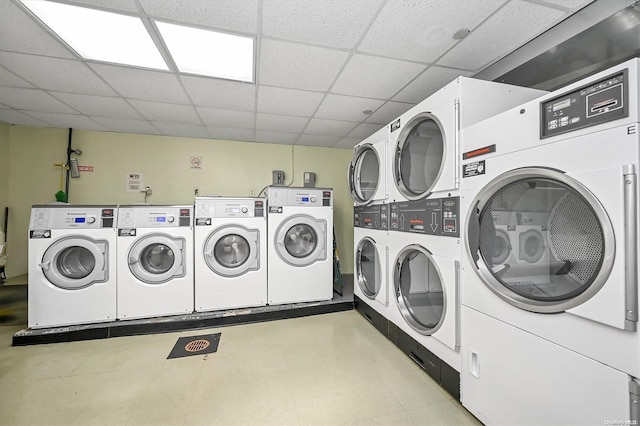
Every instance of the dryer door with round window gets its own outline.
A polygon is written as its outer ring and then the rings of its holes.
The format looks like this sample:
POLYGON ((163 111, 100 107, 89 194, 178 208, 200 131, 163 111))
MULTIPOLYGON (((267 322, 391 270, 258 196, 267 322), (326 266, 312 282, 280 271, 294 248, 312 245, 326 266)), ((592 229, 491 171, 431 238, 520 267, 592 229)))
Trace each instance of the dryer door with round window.
POLYGON ((292 266, 301 267, 309 265, 321 260, 325 260, 327 255, 327 223, 323 220, 319 220, 307 215, 296 215, 289 218, 282 223, 275 232, 275 245, 278 256, 284 261, 292 266))
POLYGON ((258 230, 252 228, 251 230, 241 226, 224 226, 215 230, 210 234, 205 242, 203 250, 203 255, 206 263, 213 272, 226 277, 233 277, 243 275, 249 271, 259 269, 259 255, 258 251, 260 234, 258 230))
POLYGON ((594 296, 606 283, 612 268, 615 246, 613 229, 605 209, 589 190, 572 177, 554 170, 531 168, 524 168, 507 172, 490 182, 473 201, 468 224, 468 253, 477 266, 477 272, 487 286, 508 303, 525 310, 541 313, 557 313, 579 306, 594 296))
POLYGON ((401 194, 409 200, 415 200, 427 197, 433 192, 438 191, 455 189, 455 166, 453 162, 453 153, 448 151, 453 150, 452 145, 448 140, 442 124, 435 116, 429 113, 422 113, 411 119, 401 130, 395 146, 395 155, 393 161, 393 169, 394 181, 401 194))
POLYGON ((39 265, 48 281, 56 287, 67 290, 77 290, 89 287, 94 284, 106 282, 109 276, 108 265, 108 242, 104 240, 95 240, 83 237, 66 237, 58 240, 51 244, 45 252, 39 265))
POLYGON ((384 181, 385 177, 380 175, 380 170, 384 165, 385 159, 380 157, 372 144, 363 144, 355 149, 354 155, 349 165, 348 178, 351 197, 357 205, 367 205, 379 198, 378 190, 386 184, 384 181))
POLYGON ((455 321, 456 315, 455 293, 457 292, 457 277, 458 263, 453 260, 434 255, 422 245, 412 244, 403 248, 395 259, 393 272, 394 300, 404 320, 417 332, 424 335, 431 335, 454 350, 459 347, 459 343, 455 321))
POLYGON ((165 283, 174 278, 182 277, 186 274, 185 255, 186 243, 184 238, 177 238, 162 234, 150 234, 139 239, 133 244, 128 256, 128 260, 129 268, 132 274, 141 281, 148 284, 160 284, 165 283))
POLYGON ((387 294, 385 274, 386 270, 386 251, 383 246, 378 244, 370 237, 366 237, 359 241, 356 251, 356 264, 355 279, 362 292, 368 299, 377 300, 386 306, 387 302, 387 294))

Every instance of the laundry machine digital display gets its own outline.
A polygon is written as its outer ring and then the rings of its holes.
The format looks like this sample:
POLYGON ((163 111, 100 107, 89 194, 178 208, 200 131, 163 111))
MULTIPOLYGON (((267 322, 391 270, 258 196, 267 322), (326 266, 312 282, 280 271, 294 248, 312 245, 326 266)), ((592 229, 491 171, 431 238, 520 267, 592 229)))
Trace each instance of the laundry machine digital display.
POLYGON ((562 94, 541 103, 541 139, 623 118, 629 116, 629 104, 628 100, 629 92, 628 70, 624 69, 620 72, 578 88, 568 93, 562 94))
POLYGON ((354 206, 354 227, 361 228, 365 228, 385 231, 388 230, 389 210, 389 204, 377 204, 379 205, 361 206, 354 206))
POLYGON ((392 203, 390 206, 390 222, 389 226, 391 230, 433 235, 441 236, 460 237, 460 197, 446 197, 448 198, 424 199, 404 202, 392 203))

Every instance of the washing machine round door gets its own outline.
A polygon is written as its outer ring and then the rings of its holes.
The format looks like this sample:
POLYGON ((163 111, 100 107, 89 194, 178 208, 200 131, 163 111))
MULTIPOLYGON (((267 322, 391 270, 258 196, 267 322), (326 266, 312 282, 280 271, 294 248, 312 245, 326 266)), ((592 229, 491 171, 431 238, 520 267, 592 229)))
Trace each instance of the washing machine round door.
POLYGON ((415 200, 427 197, 431 193, 441 174, 444 165, 445 139, 440 121, 430 113, 422 113, 411 119, 403 128, 400 133, 396 144, 393 165, 394 181, 399 191, 409 200, 415 200))
POLYGON ((259 268, 259 255, 258 251, 259 243, 259 230, 252 230, 239 226, 223 226, 213 231, 206 240, 203 249, 203 253, 205 261, 209 268, 214 272, 220 275, 228 277, 239 276, 248 272, 259 268))
POLYGON ((167 235, 157 234, 150 234, 139 239, 133 244, 128 256, 128 262, 130 270, 135 277, 144 282, 150 284, 159 284, 167 282, 174 278, 184 276, 186 269, 184 260, 185 240, 182 238, 174 238, 167 235))
POLYGON ((276 251, 281 259, 290 265, 299 267, 309 265, 317 261, 326 259, 326 252, 327 226, 326 221, 314 219, 313 217, 305 215, 297 215, 291 217, 283 222, 278 228, 275 233, 275 241, 276 251))
POLYGON ((381 260, 375 242, 371 237, 364 237, 358 244, 356 254, 356 280, 364 295, 368 298, 374 300, 380 291, 382 283, 381 270, 381 260))
POLYGON ((67 290, 76 290, 85 288, 93 284, 105 282, 108 278, 108 242, 104 240, 95 240, 83 237, 65 237, 54 242, 47 248, 39 265, 48 281, 55 286, 67 290))
POLYGON ((380 183, 380 159, 378 153, 372 145, 368 144, 363 144, 356 149, 348 170, 348 179, 351 197, 357 205, 366 205, 371 203, 374 199, 374 197, 380 183))
POLYGON ((430 252, 420 245, 412 244, 402 249, 396 258, 394 265, 394 283, 395 301, 403 318, 413 329, 424 335, 431 335, 439 329, 444 321, 445 315, 445 296, 443 279, 438 267, 430 252))
POLYGON ((604 284, 612 269, 615 249, 613 228, 604 208, 591 192, 574 179, 558 171, 539 168, 523 168, 507 172, 490 182, 473 201, 467 224, 468 238, 467 253, 477 266, 476 271, 487 286, 510 304, 529 311, 544 313, 560 312, 583 303, 597 293, 604 284), (511 253, 504 253, 506 244, 511 248, 511 253), (510 229, 508 236, 499 226, 510 229))

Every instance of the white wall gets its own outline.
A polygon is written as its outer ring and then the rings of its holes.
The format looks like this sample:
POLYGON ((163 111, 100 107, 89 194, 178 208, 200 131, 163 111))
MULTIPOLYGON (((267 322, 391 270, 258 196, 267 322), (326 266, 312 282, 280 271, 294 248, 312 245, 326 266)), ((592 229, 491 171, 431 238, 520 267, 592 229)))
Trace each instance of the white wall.
MULTIPOLYGON (((144 201, 144 194, 127 192, 126 180, 128 172, 142 173, 145 185, 151 186, 153 193, 147 201, 153 204, 193 204, 194 189, 199 189, 201 195, 214 194, 229 196, 245 196, 256 195, 272 181, 271 171, 276 169, 285 171, 287 185, 302 186, 302 173, 308 171, 317 173, 316 187, 334 187, 334 220, 342 273, 353 273, 352 255, 353 249, 352 203, 347 186, 346 173, 352 150, 283 145, 124 134, 73 130, 72 148, 83 150, 77 161, 81 166, 93 166, 93 172, 81 172, 80 179, 70 179, 69 202, 75 204, 115 204, 140 203, 144 201), (202 169, 191 169, 190 156, 202 157, 202 169)), ((13 259, 7 265, 7 276, 19 275, 27 272, 28 226, 31 205, 56 201, 54 195, 60 188, 60 170, 52 164, 66 162, 68 129, 51 129, 11 126, 9 150, 9 205, 11 209, 9 236, 13 259)))

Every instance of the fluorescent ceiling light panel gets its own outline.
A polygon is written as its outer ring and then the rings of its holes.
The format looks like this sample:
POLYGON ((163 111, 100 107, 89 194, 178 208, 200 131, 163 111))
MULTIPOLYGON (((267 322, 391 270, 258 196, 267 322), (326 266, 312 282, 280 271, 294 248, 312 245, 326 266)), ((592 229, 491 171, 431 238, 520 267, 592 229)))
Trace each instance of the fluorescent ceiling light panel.
POLYGON ((54 32, 79 54, 86 59, 165 70, 169 69, 140 18, 53 2, 40 0, 20 0, 27 7, 54 32))
POLYGON ((253 82, 254 56, 254 41, 253 37, 240 36, 161 22, 156 22, 159 30, 170 53, 178 68, 182 72, 242 81, 253 82))

